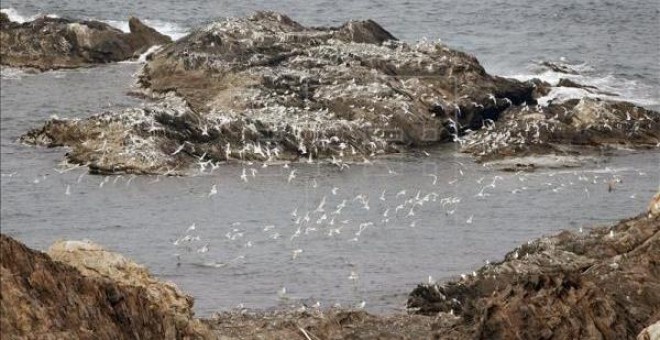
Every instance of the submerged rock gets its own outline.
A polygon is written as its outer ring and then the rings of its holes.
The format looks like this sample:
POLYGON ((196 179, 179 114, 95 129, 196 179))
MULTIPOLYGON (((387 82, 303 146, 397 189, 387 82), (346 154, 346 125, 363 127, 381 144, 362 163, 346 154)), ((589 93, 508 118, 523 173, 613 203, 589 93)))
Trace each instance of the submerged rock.
POLYGON ((2 298, 0 302, 0 322, 3 338, 40 338, 48 339, 71 338, 88 339, 101 338, 114 339, 157 338, 161 339, 204 338, 213 338, 207 327, 193 318, 191 298, 185 295, 172 285, 156 281, 144 268, 117 254, 107 251, 92 243, 70 241, 57 243, 49 251, 51 256, 30 249, 7 236, 0 234, 0 261, 2 298))
POLYGON ((76 21, 59 18, 42 17, 30 22, 22 23, 11 22, 5 15, 0 22, 0 64, 12 67, 25 67, 44 70, 79 67, 125 60, 137 57, 151 46, 165 44, 171 42, 170 38, 141 23, 137 18, 129 18, 130 33, 125 33, 105 23, 94 21, 76 21))
POLYGON ((454 313, 462 318, 461 324, 476 338, 511 338, 534 339, 594 338, 617 339, 634 338, 643 328, 660 319, 660 274, 658 270, 660 261, 660 215, 645 213, 635 218, 624 220, 612 227, 596 228, 587 233, 563 232, 555 236, 532 241, 507 254, 502 262, 486 265, 471 275, 465 275, 462 279, 443 284, 420 285, 409 295, 408 306, 420 314, 454 313))

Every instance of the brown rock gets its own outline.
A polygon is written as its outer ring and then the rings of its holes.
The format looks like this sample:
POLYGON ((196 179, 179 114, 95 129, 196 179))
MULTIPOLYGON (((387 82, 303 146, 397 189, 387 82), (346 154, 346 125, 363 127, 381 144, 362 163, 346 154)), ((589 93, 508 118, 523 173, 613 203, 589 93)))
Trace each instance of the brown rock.
POLYGON ((113 255, 87 243, 61 243, 52 250, 65 260, 73 260, 84 273, 72 266, 52 259, 48 255, 34 251, 0 233, 0 285, 2 296, 0 303, 0 322, 3 338, 13 339, 22 338, 57 339, 69 338, 88 339, 114 339, 157 338, 162 339, 213 338, 207 328, 180 309, 178 305, 169 303, 183 300, 172 299, 175 289, 165 285, 157 288, 158 284, 136 265, 120 256, 113 255), (114 280, 120 278, 119 271, 128 267, 127 276, 119 282, 114 280), (81 248, 89 249, 82 253, 73 254, 81 248), (165 300, 154 300, 158 296, 165 297, 165 300), (94 273, 92 268, 99 269, 100 273, 94 273), (92 251, 100 253, 89 256, 92 251), (153 293, 160 292, 160 296, 153 293))
POLYGON ((132 33, 125 33, 104 23, 96 21, 75 21, 57 18, 42 17, 33 21, 20 24, 11 22, 2 24, 0 31, 0 64, 15 67, 27 67, 42 70, 79 67, 95 64, 114 62, 132 58, 153 45, 169 43, 170 39, 147 27, 134 18, 131 19, 132 33))
POLYGON ((576 234, 568 232, 530 242, 507 254, 502 262, 485 266, 463 279, 439 285, 420 285, 410 294, 408 305, 419 313, 428 315, 452 311, 461 316, 463 325, 476 338, 511 338, 534 339, 594 338, 617 339, 634 338, 642 329, 660 318, 660 273, 657 269, 660 262, 660 216, 643 215, 625 220, 612 227, 597 228, 586 234, 576 234))
POLYGON ((510 106, 535 101, 532 97, 534 84, 488 75, 475 57, 438 43, 423 43, 412 45, 399 41, 373 21, 352 21, 335 28, 306 27, 281 14, 270 12, 259 12, 247 18, 233 18, 207 25, 154 54, 139 78, 142 94, 160 100, 151 107, 99 115, 80 121, 54 121, 25 135, 22 141, 30 143, 42 141, 51 146, 64 144, 73 148, 68 160, 91 165, 95 172, 180 173, 203 157, 210 162, 230 160, 291 161, 302 159, 329 161, 339 166, 346 162, 362 161, 366 158, 454 140, 464 129, 481 127, 484 119, 495 119, 510 106))

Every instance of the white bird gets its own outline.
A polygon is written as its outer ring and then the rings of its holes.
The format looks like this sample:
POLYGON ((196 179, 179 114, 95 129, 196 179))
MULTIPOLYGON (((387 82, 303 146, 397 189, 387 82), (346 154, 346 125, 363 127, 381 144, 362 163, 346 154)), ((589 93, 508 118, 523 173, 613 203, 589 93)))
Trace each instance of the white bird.
POLYGON ((204 246, 198 249, 197 248, 197 253, 204 253, 208 252, 209 248, 208 249, 208 244, 205 244, 204 246))
POLYGON ((188 233, 192 231, 196 230, 196 224, 194 223, 189 227, 187 228, 186 233, 188 233))
POLYGON ((287 295, 286 287, 282 287, 278 292, 278 297, 281 299, 287 299, 286 293, 287 295))
POLYGON ((467 224, 471 224, 473 220, 473 215, 471 215, 466 221, 467 224))
POLYGON ((331 190, 332 195, 337 195, 337 192, 339 188, 337 187, 333 187, 331 190))
POLYGON ((304 251, 301 249, 297 249, 292 251, 292 260, 295 260, 298 256, 298 255, 302 253, 304 251))
POLYGON ((360 302, 356 307, 359 309, 364 309, 366 305, 366 300, 365 302, 364 300, 360 302))
POLYGON ((180 152, 184 149, 185 145, 186 142, 185 142, 179 146, 171 155, 173 156, 179 153, 180 152))
POLYGON ((295 172, 296 174, 296 169, 293 169, 290 173, 288 177, 288 183, 289 183, 294 179, 296 178, 295 172))
POLYGON ((247 177, 246 170, 247 169, 243 168, 242 173, 240 177, 244 182, 248 182, 247 177))
POLYGON ((358 274, 354 271, 351 271, 349 276, 348 277, 349 280, 354 281, 354 282, 358 280, 359 278, 358 274))
POLYGON ((211 189, 208 195, 208 197, 210 197, 216 195, 218 193, 217 189, 217 185, 215 184, 213 185, 212 185, 211 189))

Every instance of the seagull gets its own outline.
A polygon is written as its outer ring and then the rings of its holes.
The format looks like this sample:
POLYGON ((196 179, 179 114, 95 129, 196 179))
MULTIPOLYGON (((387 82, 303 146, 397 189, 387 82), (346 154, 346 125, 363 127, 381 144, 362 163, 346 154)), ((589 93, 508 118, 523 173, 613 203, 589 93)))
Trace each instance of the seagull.
POLYGON ((188 233, 192 231, 196 230, 196 224, 194 223, 189 227, 187 228, 186 233, 188 233))
POLYGON ((292 260, 295 260, 298 256, 299 254, 303 252, 303 250, 301 249, 297 249, 292 251, 292 260))
POLYGON ((358 280, 359 278, 358 274, 354 271, 351 271, 349 276, 348 277, 349 280, 354 281, 354 282, 358 280))
POLYGON ((278 297, 281 299, 287 299, 286 293, 287 293, 286 289, 287 288, 283 287, 278 291, 278 297))
POLYGON ((247 177, 246 170, 247 169, 243 168, 242 173, 240 177, 244 182, 248 182, 247 177))
POLYGON ((185 142, 179 146, 171 155, 173 156, 177 154, 183 150, 185 146, 186 142, 185 142))
POLYGON ((209 244, 205 244, 204 246, 198 249, 197 248, 197 253, 204 253, 208 252, 209 248, 208 247, 209 244))
POLYGON ((288 177, 288 183, 289 183, 295 178, 296 178, 295 172, 296 174, 296 169, 293 169, 290 173, 288 177))
POLYGON ((466 221, 467 224, 471 224, 473 220, 473 215, 471 215, 466 221))
POLYGON ((208 197, 210 197, 216 195, 218 193, 217 189, 217 185, 215 184, 213 185, 212 185, 211 189, 208 195, 208 197))

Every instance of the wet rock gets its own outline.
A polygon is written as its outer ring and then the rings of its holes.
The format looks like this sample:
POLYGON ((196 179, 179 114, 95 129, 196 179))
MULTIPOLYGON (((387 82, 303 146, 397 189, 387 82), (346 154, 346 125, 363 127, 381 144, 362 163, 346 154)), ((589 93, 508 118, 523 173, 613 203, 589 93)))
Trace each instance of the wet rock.
POLYGON ((625 102, 619 102, 589 98, 567 100, 559 103, 551 103, 547 106, 521 106, 513 107, 504 112, 500 120, 487 122, 482 130, 465 137, 463 141, 462 151, 476 156, 479 161, 491 161, 506 158, 545 155, 561 155, 568 156, 597 154, 609 149, 618 148, 656 148, 660 140, 660 114, 625 102))
POLYGON ((42 141, 47 145, 66 145, 74 148, 69 159, 109 172, 161 173, 182 170, 198 161, 215 163, 228 160, 288 161, 303 160, 324 160, 339 165, 386 153, 400 152, 416 147, 455 140, 464 130, 480 128, 484 119, 497 119, 502 112, 513 105, 535 102, 532 94, 536 85, 489 75, 474 57, 441 44, 424 42, 413 45, 398 41, 374 21, 352 21, 335 28, 308 28, 279 13, 259 12, 251 17, 216 22, 197 30, 153 55, 139 77, 140 94, 156 99, 158 103, 146 108, 103 114, 79 121, 53 121, 25 136, 24 142, 42 141), (128 157, 136 140, 148 140, 140 148, 141 156, 128 157), (170 104, 161 104, 174 99, 182 101, 176 109, 162 108, 170 104))
POLYGON ((79 21, 57 18, 41 17, 33 21, 20 24, 3 20, 0 26, 0 64, 13 67, 25 67, 43 70, 78 67, 120 61, 136 57, 153 45, 161 45, 171 42, 170 38, 159 33, 143 24, 137 18, 130 18, 131 33, 125 33, 104 23, 96 21, 79 21))
POLYGON ((4 338, 42 338, 46 339, 69 338, 91 339, 98 338, 118 339, 153 338, 167 339, 202 338, 213 338, 207 327, 192 318, 192 300, 171 285, 158 282, 143 268, 117 254, 111 253, 89 242, 61 242, 53 246, 50 251, 54 257, 30 249, 7 236, 0 234, 1 289, 2 293, 0 324, 4 338))
POLYGON ((409 295, 408 306, 420 314, 454 313, 462 318, 461 323, 474 338, 520 338, 524 339, 571 338, 598 338, 615 339, 634 338, 642 329, 660 318, 660 273, 657 268, 660 261, 660 216, 644 214, 635 218, 624 220, 614 226, 596 228, 587 233, 563 232, 555 236, 528 242, 506 255, 503 261, 484 266, 473 274, 444 284, 420 285, 409 295))

